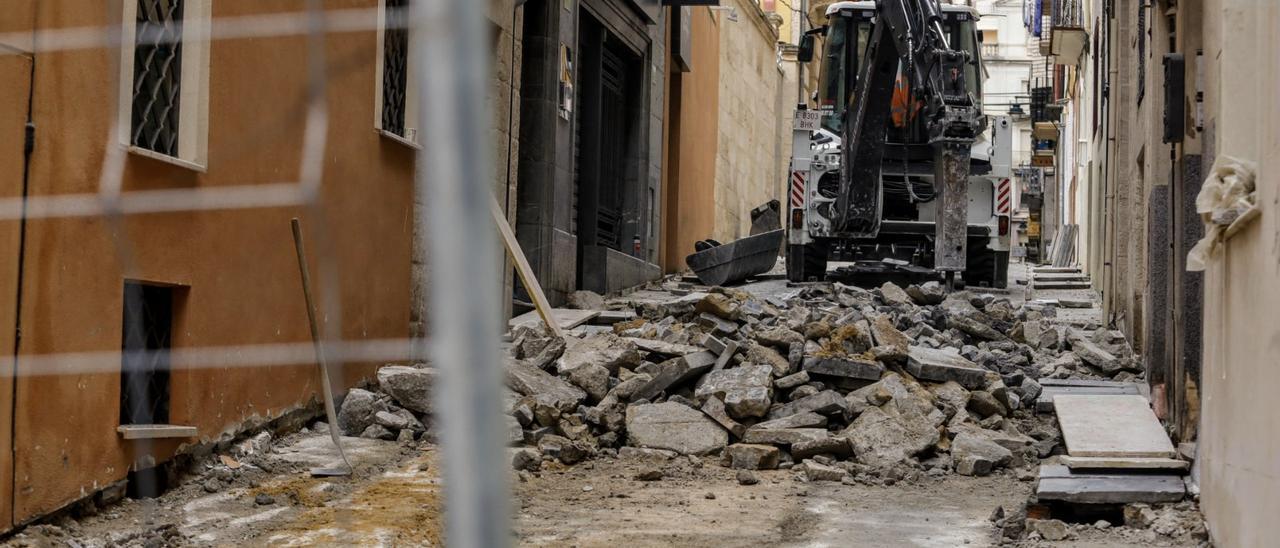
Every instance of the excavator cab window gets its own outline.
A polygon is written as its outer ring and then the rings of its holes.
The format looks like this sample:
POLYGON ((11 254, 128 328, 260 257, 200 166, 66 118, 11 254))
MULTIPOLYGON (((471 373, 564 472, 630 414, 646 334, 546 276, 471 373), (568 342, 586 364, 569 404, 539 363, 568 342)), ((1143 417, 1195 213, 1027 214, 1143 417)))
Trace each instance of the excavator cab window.
POLYGON ((871 28, 871 13, 843 12, 831 18, 824 41, 817 108, 823 112, 822 123, 824 128, 836 134, 840 133, 843 112, 855 87, 858 71, 867 46, 871 28))

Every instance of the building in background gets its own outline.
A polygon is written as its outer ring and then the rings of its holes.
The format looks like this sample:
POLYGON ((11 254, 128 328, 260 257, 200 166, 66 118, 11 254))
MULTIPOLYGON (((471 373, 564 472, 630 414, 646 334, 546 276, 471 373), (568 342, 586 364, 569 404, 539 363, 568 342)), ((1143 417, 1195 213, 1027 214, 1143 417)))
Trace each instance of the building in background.
POLYGON ((797 88, 780 53, 788 48, 780 44, 777 26, 782 20, 766 12, 753 0, 727 0, 717 7, 694 6, 672 9, 667 80, 666 129, 664 143, 664 209, 663 268, 669 272, 686 269, 684 258, 694 251, 694 242, 709 238, 727 242, 750 235, 750 209, 783 197, 789 148, 789 129, 797 88))
POLYGON ((522 144, 516 162, 520 186, 513 199, 516 204, 516 234, 540 283, 554 303, 561 303, 573 290, 586 289, 607 294, 660 276, 658 259, 661 218, 662 147, 666 59, 666 9, 656 0, 531 0, 524 5, 519 140, 522 144))

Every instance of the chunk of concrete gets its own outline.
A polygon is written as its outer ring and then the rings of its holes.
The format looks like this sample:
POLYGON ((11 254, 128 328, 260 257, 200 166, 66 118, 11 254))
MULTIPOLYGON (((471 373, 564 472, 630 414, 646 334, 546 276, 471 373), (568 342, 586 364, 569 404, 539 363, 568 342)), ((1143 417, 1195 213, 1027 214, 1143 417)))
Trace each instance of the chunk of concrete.
POLYGON ((372 392, 357 388, 352 388, 343 399, 337 420, 339 427, 344 434, 351 436, 357 436, 374 423, 376 413, 380 411, 387 411, 387 406, 372 392))
POLYGON ((752 429, 780 429, 803 428, 821 428, 826 426, 828 421, 826 417, 812 412, 804 412, 776 419, 761 422, 749 427, 752 429))
POLYGON ((756 428, 752 427, 747 430, 743 438, 743 443, 789 446, 798 442, 808 441, 830 437, 830 433, 824 428, 792 428, 778 429, 756 428))
POLYGON ((745 433, 746 427, 729 416, 723 401, 714 396, 708 397, 701 407, 701 411, 732 434, 735 439, 741 439, 745 433))
POLYGON ((851 357, 829 356, 814 356, 805 359, 803 369, 811 374, 817 374, 864 380, 878 380, 885 370, 883 365, 874 360, 868 360, 851 357))
POLYGON ((531 396, 540 396, 562 411, 573 411, 587 396, 586 392, 544 371, 526 363, 516 362, 509 365, 507 369, 507 382, 511 388, 522 395, 531 396))
POLYGON ((790 446, 790 452, 793 458, 799 460, 822 454, 830 455, 840 458, 846 458, 852 454, 852 448, 847 438, 837 436, 813 440, 808 440, 795 443, 790 446))
POLYGON ((826 465, 810 460, 806 460, 796 467, 797 470, 804 474, 809 481, 827 481, 838 482, 842 480, 847 473, 844 469, 826 465))
POLYGON ((567 372, 568 381, 585 391, 592 401, 600 401, 608 394, 610 374, 608 370, 603 366, 596 364, 585 364, 567 372))
POLYGON ((907 292, 899 286, 891 282, 886 282, 879 288, 883 300, 888 304, 911 304, 913 301, 907 292))
POLYGON ((978 435, 967 432, 960 432, 951 442, 951 456, 958 461, 970 456, 979 457, 991 462, 995 466, 1003 466, 1009 464, 1013 456, 1010 450, 996 443, 978 435))
POLYGON ((695 397, 702 401, 712 397, 722 398, 729 415, 737 419, 763 416, 768 412, 772 399, 772 368, 767 365, 745 365, 740 367, 711 371, 701 378, 695 391, 695 397))
POLYGON ((758 470, 777 469, 780 458, 780 452, 777 447, 770 445, 738 443, 727 446, 724 451, 724 461, 730 468, 737 469, 758 470))
POLYGON ((668 403, 634 405, 627 408, 626 425, 629 445, 675 451, 681 454, 702 455, 722 449, 728 442, 728 434, 725 429, 699 411, 678 403, 668 403))
POLYGON ((632 394, 632 400, 652 399, 661 393, 671 388, 698 377, 710 370, 716 361, 716 356, 708 350, 668 360, 659 364, 658 370, 651 380, 632 394))
POLYGON ((436 375, 434 369, 392 365, 388 365, 379 369, 376 375, 381 391, 391 396, 400 406, 418 413, 431 413, 431 394, 436 375))
POLYGON ((847 405, 843 397, 837 392, 833 390, 825 390, 817 393, 783 405, 776 408, 767 415, 771 420, 801 413, 815 413, 827 415, 842 413, 846 410, 847 405))
POLYGON ((920 346, 910 346, 908 356, 907 371, 916 378, 937 382, 953 381, 970 390, 982 388, 986 385, 986 371, 962 356, 953 348, 936 349, 920 346))
POLYGON ((605 367, 611 374, 616 375, 619 369, 623 367, 630 369, 640 364, 642 360, 639 350, 635 343, 610 333, 603 333, 579 339, 570 337, 566 339, 567 346, 563 354, 556 362, 557 373, 563 374, 588 364, 596 364, 605 367))
POLYGON ((849 439, 857 461, 864 464, 880 467, 896 464, 925 451, 936 444, 939 439, 939 431, 927 417, 917 414, 895 414, 878 407, 869 407, 861 414, 840 435, 849 439))
POLYGON ((899 355, 905 358, 908 354, 912 341, 894 326, 891 318, 887 315, 878 315, 870 323, 870 330, 875 345, 892 348, 895 357, 899 355))

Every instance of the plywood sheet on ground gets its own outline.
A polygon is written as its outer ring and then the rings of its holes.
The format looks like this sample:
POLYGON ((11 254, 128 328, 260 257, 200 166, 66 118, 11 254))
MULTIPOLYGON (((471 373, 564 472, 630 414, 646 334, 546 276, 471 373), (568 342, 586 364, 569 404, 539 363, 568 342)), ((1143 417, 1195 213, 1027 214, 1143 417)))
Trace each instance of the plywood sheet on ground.
POLYGON ((1059 395, 1054 397, 1054 407, 1069 455, 1081 457, 1176 457, 1176 451, 1145 398, 1137 395, 1059 395))
MULTIPOLYGON (((557 308, 551 311, 552 316, 557 322, 562 329, 571 329, 580 326, 600 314, 600 311, 592 310, 565 309, 557 308)), ((509 326, 513 327, 524 324, 536 322, 538 323, 542 322, 540 315, 534 310, 513 318, 509 322, 509 326)))

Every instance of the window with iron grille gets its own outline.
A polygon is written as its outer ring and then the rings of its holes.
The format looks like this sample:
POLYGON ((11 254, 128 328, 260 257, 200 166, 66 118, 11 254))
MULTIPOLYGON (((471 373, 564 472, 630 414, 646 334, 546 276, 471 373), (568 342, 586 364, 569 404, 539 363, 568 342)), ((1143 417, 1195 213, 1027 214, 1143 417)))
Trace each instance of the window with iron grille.
POLYGON ((408 12, 408 0, 385 0, 385 21, 382 53, 381 128, 385 131, 401 137, 411 138, 406 131, 406 110, 408 83, 408 31, 407 26, 408 12))
POLYGON ((170 156, 178 157, 180 108, 182 72, 182 24, 184 0, 137 0, 132 96, 130 145, 170 156))

